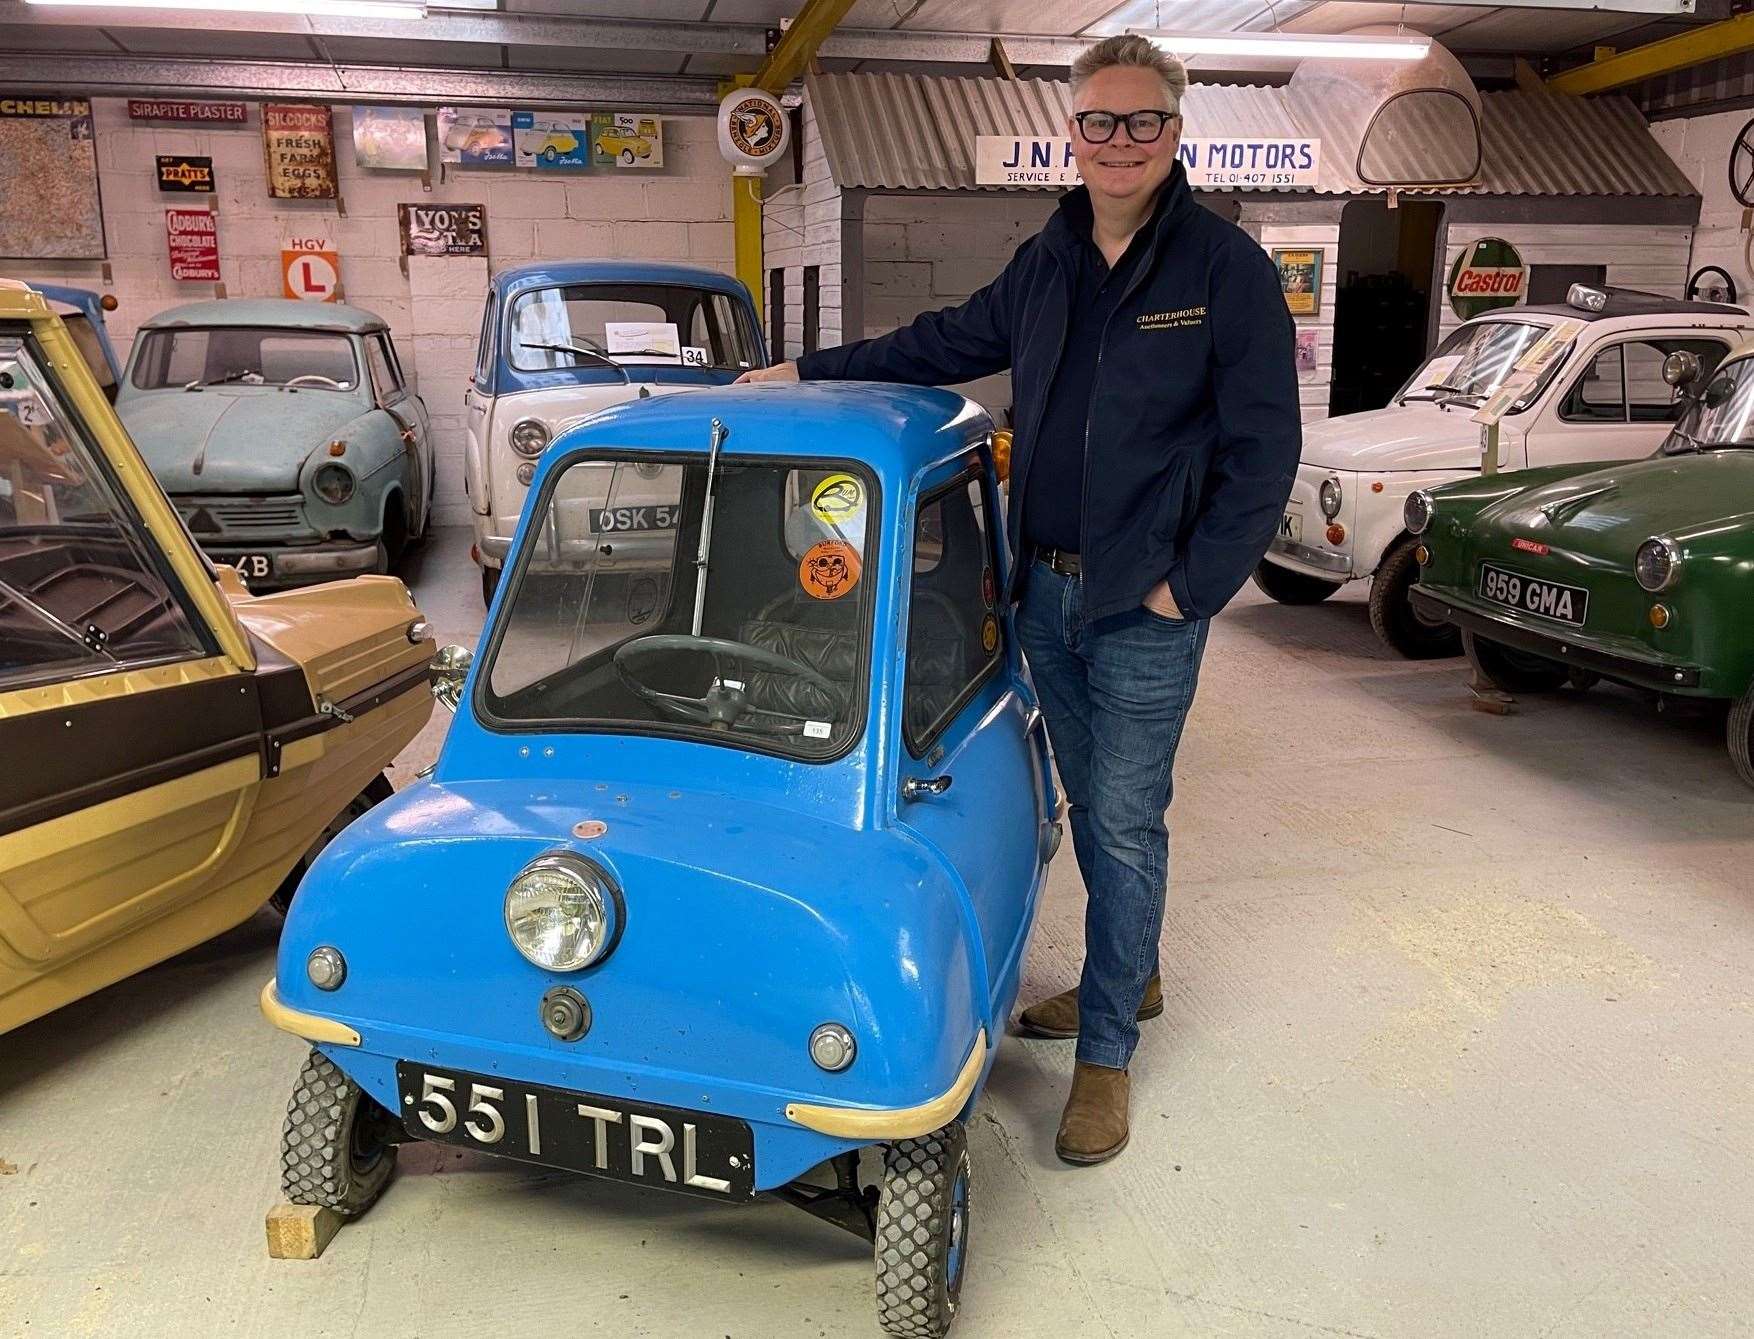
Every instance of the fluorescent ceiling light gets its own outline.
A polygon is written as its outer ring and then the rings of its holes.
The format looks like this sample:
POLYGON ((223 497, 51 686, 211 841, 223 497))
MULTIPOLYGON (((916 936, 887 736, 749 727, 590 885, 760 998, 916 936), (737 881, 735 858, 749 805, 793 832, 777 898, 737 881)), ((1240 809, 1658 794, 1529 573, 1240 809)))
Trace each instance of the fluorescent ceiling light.
POLYGON ((26 0, 29 4, 79 6, 142 10, 195 10, 238 13, 282 13, 313 16, 400 19, 426 17, 425 0, 26 0))
POLYGON ((1294 33, 1237 33, 1181 32, 1135 29, 1135 34, 1146 37, 1162 49, 1178 55, 1233 55, 1297 60, 1314 58, 1337 59, 1400 60, 1422 60, 1429 52, 1432 40, 1423 34, 1338 36, 1294 33))

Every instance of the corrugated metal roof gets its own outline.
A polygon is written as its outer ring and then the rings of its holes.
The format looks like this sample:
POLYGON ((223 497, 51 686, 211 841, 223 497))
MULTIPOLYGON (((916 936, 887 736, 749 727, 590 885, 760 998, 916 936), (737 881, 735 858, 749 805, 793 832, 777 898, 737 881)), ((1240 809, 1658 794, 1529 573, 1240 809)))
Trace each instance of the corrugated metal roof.
MULTIPOLYGON (((832 174, 838 186, 886 189, 1056 189, 978 187, 973 179, 976 135, 1062 135, 1070 106, 1069 84, 1060 81, 848 73, 812 75, 806 84, 832 174)), ((1553 93, 1516 90, 1482 94, 1481 167, 1477 181, 1449 189, 1460 193, 1523 196, 1597 195, 1690 196, 1697 192, 1649 132, 1632 102, 1620 96, 1588 99, 1553 93)), ((1323 138, 1324 151, 1315 194, 1382 193, 1386 188, 1364 184, 1344 147, 1356 144, 1362 127, 1331 101, 1300 96, 1288 87, 1194 85, 1186 98, 1184 134, 1188 138, 1305 135, 1323 138)), ((1404 117, 1390 160, 1452 163, 1472 158, 1471 138, 1456 120, 1421 111, 1404 117)))

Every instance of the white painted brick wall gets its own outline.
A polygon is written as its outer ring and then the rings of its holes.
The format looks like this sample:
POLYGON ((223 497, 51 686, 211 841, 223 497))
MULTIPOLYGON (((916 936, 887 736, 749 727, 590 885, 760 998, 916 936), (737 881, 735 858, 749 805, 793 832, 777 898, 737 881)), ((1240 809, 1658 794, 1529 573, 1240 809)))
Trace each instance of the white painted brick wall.
POLYGON ((1692 237, 1687 262, 1688 274, 1704 265, 1719 265, 1731 275, 1737 285, 1739 301, 1745 304, 1754 298, 1754 258, 1750 252, 1750 234, 1743 226, 1745 209, 1730 190, 1728 175, 1729 154, 1736 136, 1750 116, 1746 109, 1688 118, 1669 119, 1652 123, 1649 131, 1702 195, 1699 223, 1692 237))
POLYGON ((403 362, 429 407, 438 462, 436 520, 441 524, 467 524, 469 514, 461 479, 461 397, 474 357, 488 272, 535 260, 615 255, 703 264, 733 272, 730 176, 716 149, 714 126, 709 118, 666 118, 664 169, 543 174, 449 167, 428 193, 418 174, 373 172, 354 165, 349 111, 338 105, 334 117, 343 215, 332 201, 273 201, 267 197, 259 111, 243 127, 184 129, 130 123, 123 99, 99 98, 93 103, 109 262, 104 262, 0 261, 0 274, 112 291, 121 304, 107 322, 124 358, 140 321, 169 307, 214 296, 213 285, 170 280, 163 210, 212 203, 217 212, 222 277, 228 297, 281 296, 280 248, 292 235, 327 235, 339 250, 345 298, 390 322, 403 362), (398 203, 486 203, 490 258, 410 258, 405 272, 400 253, 398 203), (162 152, 212 156, 220 188, 213 197, 159 193, 152 159, 162 152))

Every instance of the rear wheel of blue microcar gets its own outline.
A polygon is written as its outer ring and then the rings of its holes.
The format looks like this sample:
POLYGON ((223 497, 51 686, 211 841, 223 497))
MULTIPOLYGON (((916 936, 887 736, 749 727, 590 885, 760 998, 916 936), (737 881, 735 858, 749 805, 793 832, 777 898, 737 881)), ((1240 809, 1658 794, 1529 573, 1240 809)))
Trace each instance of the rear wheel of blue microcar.
POLYGON ((289 1203, 330 1208, 347 1217, 361 1215, 381 1193, 395 1168, 398 1123, 394 1115, 375 1101, 320 1052, 312 1051, 302 1069, 290 1099, 282 1137, 282 1191, 289 1203))
POLYGON ((887 1151, 876 1233, 877 1302, 880 1322, 886 1334, 902 1339, 941 1339, 956 1317, 968 1253, 971 1177, 965 1127, 958 1121, 929 1134, 892 1143, 887 1151))

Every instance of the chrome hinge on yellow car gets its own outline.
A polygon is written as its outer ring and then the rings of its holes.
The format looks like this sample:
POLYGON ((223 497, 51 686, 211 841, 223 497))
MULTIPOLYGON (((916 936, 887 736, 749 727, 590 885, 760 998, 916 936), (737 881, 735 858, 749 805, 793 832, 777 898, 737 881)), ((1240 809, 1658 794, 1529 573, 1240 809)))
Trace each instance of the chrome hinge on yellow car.
POLYGON ((317 699, 317 710, 320 715, 332 717, 340 723, 352 723, 356 718, 344 709, 327 698, 319 695, 317 699))

